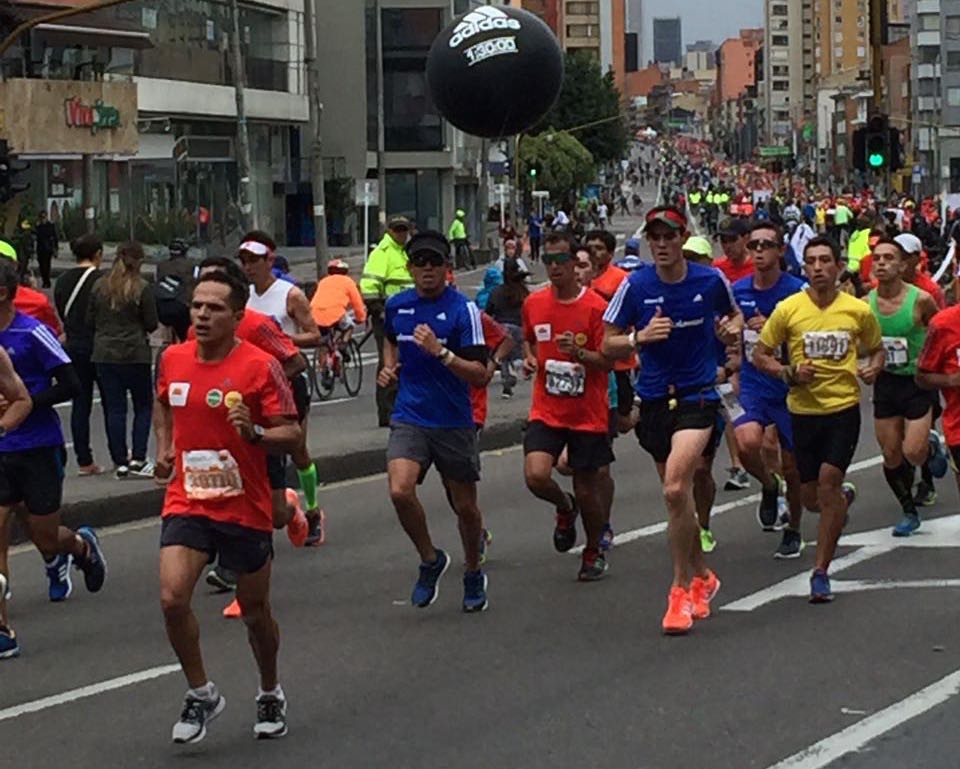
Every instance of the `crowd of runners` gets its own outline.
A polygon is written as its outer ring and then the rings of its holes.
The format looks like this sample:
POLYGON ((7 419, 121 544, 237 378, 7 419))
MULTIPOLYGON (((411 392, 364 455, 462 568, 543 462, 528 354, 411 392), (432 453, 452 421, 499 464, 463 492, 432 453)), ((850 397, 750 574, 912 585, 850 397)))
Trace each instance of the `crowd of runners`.
MULTIPOLYGON (((405 270, 404 282, 375 308, 383 345, 377 385, 392 395, 386 451, 389 498, 420 562, 410 603, 430 607, 454 558, 433 541, 417 488, 435 465, 458 523, 463 553, 463 612, 485 611, 491 590, 483 566, 491 540, 481 507, 479 437, 487 417, 486 386, 516 349, 533 392, 523 440, 525 487, 553 513, 552 547, 566 553, 583 540, 577 580, 595 582, 607 575, 616 538, 613 507, 633 503, 617 497, 611 469, 616 442, 631 432, 651 459, 661 482, 672 565, 661 628, 668 635, 684 634, 708 617, 722 582, 708 562, 717 541, 709 525, 716 489, 712 465, 725 436, 736 467, 762 490, 755 514, 763 530, 782 532, 774 557, 797 559, 805 547, 800 524, 805 513, 818 513, 810 602, 832 601, 829 567, 857 493, 845 477, 861 433, 861 401, 871 392, 874 426, 883 457, 883 473, 899 508, 890 535, 908 537, 922 526, 921 508, 935 500, 934 481, 960 462, 960 307, 949 307, 923 270, 923 243, 912 233, 879 228, 871 237, 867 278, 850 290, 849 264, 838 241, 816 234, 802 245, 799 276, 786 269, 786 230, 772 218, 738 218, 720 227, 724 255, 715 260, 713 243, 694 234, 687 207, 659 205, 646 213, 643 233, 652 261, 642 262, 635 252, 616 265, 617 239, 601 228, 575 239, 560 227, 544 234, 540 255, 548 281, 521 301, 519 340, 451 284, 452 245, 443 234, 391 219, 391 257, 405 270)), ((206 672, 191 598, 199 580, 236 595, 224 614, 244 621, 259 673, 254 732, 259 739, 286 734, 286 699, 278 677, 279 629, 269 604, 274 530, 285 529, 295 547, 324 542, 317 476, 305 439, 309 400, 301 350, 319 345, 329 329, 318 327, 304 292, 275 275, 276 245, 265 233, 251 232, 238 247, 236 259, 207 258, 193 276, 184 339, 164 349, 156 362, 153 424, 156 446, 155 479, 166 487, 160 538, 160 601, 168 637, 189 687, 171 738, 178 743, 197 743, 226 701, 206 672), (287 456, 294 465, 301 492, 287 487, 287 456)), ((69 598, 72 567, 79 569, 90 593, 102 589, 108 562, 94 530, 62 525, 63 436, 54 405, 72 399, 81 386, 74 364, 51 329, 24 306, 15 253, 0 252, 0 416, 0 659, 21 653, 8 617, 7 518, 18 515, 44 562, 52 602, 69 598)), ((506 256, 503 272, 524 281, 527 269, 506 256)))

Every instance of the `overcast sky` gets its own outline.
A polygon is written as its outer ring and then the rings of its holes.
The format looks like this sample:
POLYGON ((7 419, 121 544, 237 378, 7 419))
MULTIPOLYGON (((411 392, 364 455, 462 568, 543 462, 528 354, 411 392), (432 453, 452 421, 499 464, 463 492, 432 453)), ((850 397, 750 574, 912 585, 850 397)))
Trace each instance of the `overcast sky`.
POLYGON ((697 40, 704 39, 712 40, 718 44, 728 37, 736 36, 741 28, 763 26, 763 0, 643 0, 644 29, 643 60, 642 65, 652 58, 652 18, 659 16, 674 17, 678 15, 682 17, 682 35, 684 48, 697 40))

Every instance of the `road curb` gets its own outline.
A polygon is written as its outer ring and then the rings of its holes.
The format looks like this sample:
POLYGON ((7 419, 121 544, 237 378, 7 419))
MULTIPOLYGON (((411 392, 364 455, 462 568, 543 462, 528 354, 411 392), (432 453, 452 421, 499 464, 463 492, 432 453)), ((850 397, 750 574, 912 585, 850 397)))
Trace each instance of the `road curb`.
MULTIPOLYGON (((159 515, 164 493, 161 487, 147 487, 104 498, 64 504, 62 513, 64 525, 74 528, 82 524, 98 528, 147 519, 159 515)), ((387 433, 384 429, 382 447, 358 450, 339 455, 328 455, 315 458, 319 478, 329 483, 351 480, 386 472, 385 448, 387 433)), ((493 425, 481 433, 480 451, 498 450, 520 443, 526 418, 517 419, 493 425)), ((12 544, 19 544, 27 539, 21 526, 14 525, 12 544)), ((288 465, 288 482, 292 487, 297 485, 295 471, 288 465)))

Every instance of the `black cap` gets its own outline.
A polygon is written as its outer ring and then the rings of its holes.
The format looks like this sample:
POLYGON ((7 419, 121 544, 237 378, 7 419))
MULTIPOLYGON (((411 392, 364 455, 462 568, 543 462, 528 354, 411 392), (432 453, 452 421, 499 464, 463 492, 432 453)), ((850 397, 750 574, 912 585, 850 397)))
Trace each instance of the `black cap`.
POLYGON ((736 238, 744 236, 748 233, 748 227, 747 222, 739 218, 730 217, 720 222, 719 233, 721 237, 732 237, 736 238))
POLYGON ((530 275, 530 273, 523 269, 516 258, 507 258, 504 262, 503 274, 505 280, 512 278, 522 279, 530 275))
POLYGON ((428 251, 434 253, 439 254, 449 261, 450 257, 450 244, 446 237, 440 232, 431 230, 418 231, 406 244, 406 253, 411 257, 417 253, 423 251, 428 251))

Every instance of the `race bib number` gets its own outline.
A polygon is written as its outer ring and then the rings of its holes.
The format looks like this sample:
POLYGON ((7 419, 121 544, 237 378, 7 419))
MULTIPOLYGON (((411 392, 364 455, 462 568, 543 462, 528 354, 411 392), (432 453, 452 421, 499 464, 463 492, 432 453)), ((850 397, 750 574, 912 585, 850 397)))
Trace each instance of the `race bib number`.
POLYGON ((883 337, 882 340, 885 358, 885 369, 893 369, 906 366, 909 360, 908 349, 908 339, 901 337, 883 337))
POLYGON ((754 352, 760 336, 759 332, 748 328, 743 328, 743 338, 744 360, 752 363, 754 352))
POLYGON ((578 363, 565 361, 547 360, 545 366, 545 374, 546 390, 548 394, 561 397, 579 397, 583 395, 585 386, 586 374, 584 366, 578 363))
POLYGON ((213 500, 224 499, 243 495, 243 483, 238 464, 230 452, 225 450, 196 450, 183 452, 183 473, 185 493, 189 499, 202 500, 213 500))
POLYGON ((716 386, 716 390, 721 399, 721 405, 729 423, 733 423, 745 414, 745 412, 734 391, 732 383, 725 383, 716 386))
POLYGON ((846 357, 850 349, 850 334, 845 331, 833 331, 829 332, 808 332, 803 335, 804 351, 805 357, 809 359, 826 359, 840 361, 846 357))

